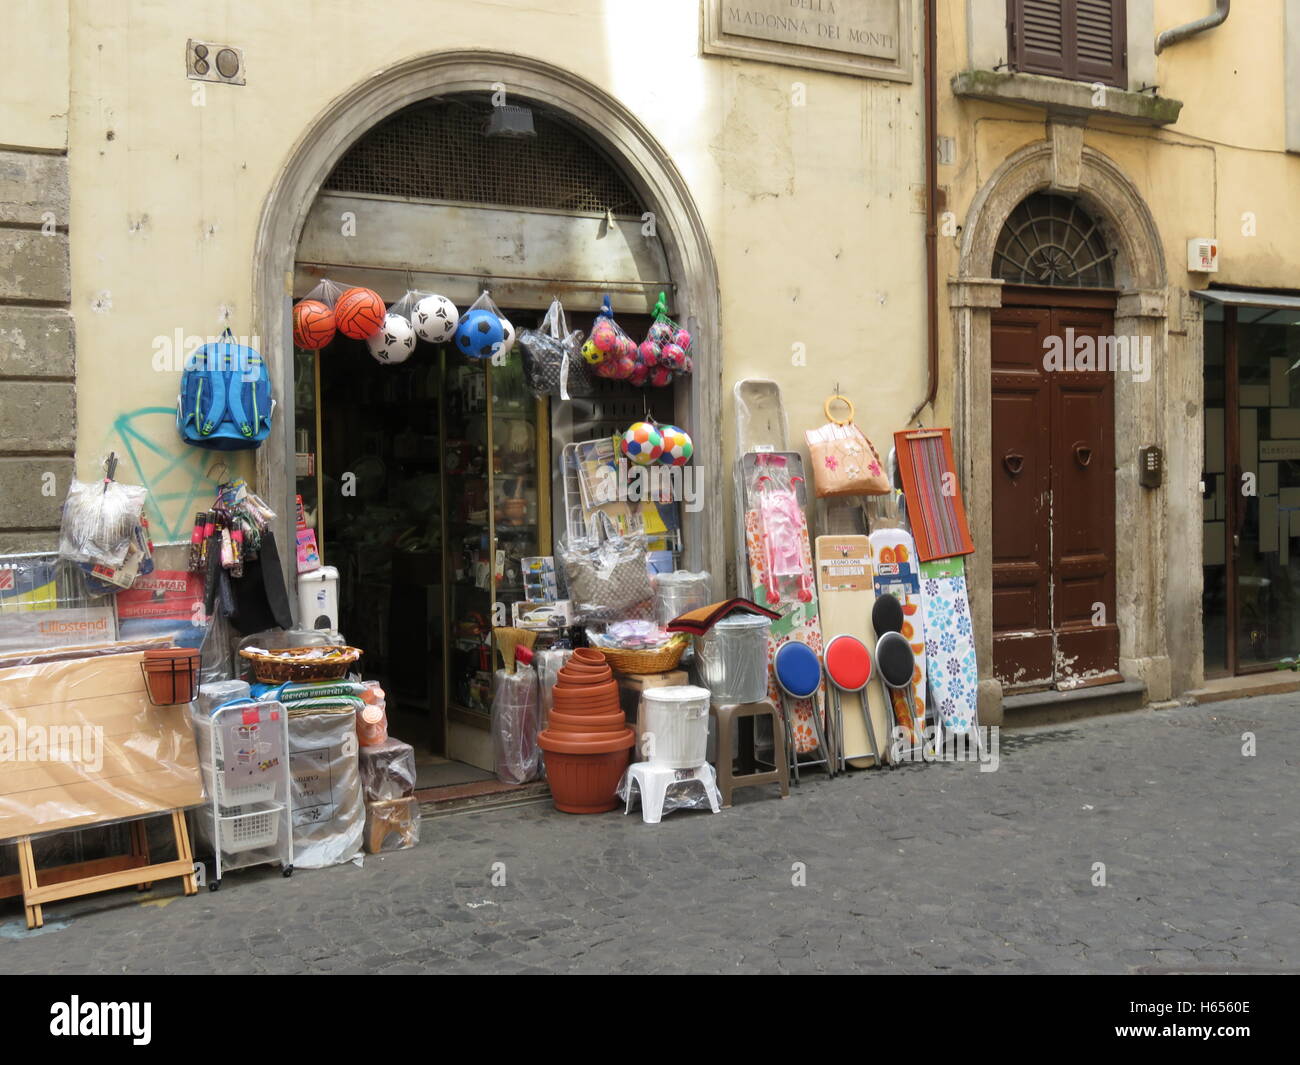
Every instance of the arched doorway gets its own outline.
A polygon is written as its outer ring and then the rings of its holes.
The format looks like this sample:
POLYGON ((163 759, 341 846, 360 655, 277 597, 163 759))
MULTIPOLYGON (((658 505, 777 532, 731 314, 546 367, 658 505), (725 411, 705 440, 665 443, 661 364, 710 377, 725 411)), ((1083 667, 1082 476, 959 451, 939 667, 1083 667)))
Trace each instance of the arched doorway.
MULTIPOLYGON (((377 74, 331 104, 296 145, 263 209, 255 258, 255 318, 262 326, 265 353, 278 378, 282 397, 294 396, 294 361, 287 316, 292 294, 301 295, 303 267, 375 287, 390 301, 409 287, 448 294, 463 308, 481 288, 492 288, 503 311, 540 312, 557 293, 574 311, 592 312, 607 287, 628 312, 649 310, 659 289, 668 290, 672 310, 691 330, 700 355, 689 383, 669 398, 671 420, 694 427, 699 454, 715 456, 699 468, 702 498, 723 498, 720 427, 721 381, 717 272, 700 216, 668 155, 634 116, 600 89, 559 68, 520 55, 472 50, 421 56, 377 74), (484 105, 504 91, 510 104, 533 107, 538 127, 551 123, 532 155, 549 155, 550 175, 586 194, 568 200, 563 188, 527 189, 536 172, 522 165, 484 177, 482 167, 493 159, 456 159, 438 175, 430 174, 430 158, 395 158, 382 174, 394 187, 375 187, 376 167, 399 142, 381 135, 395 124, 426 121, 433 136, 453 135, 458 121, 480 131, 484 105), (335 198, 377 194, 399 223, 390 243, 399 243, 413 212, 423 212, 415 241, 404 258, 383 247, 337 253, 324 238, 327 226, 338 232, 335 198), (565 244, 625 233, 631 217, 643 239, 617 260, 628 268, 604 273, 548 266, 564 260, 565 244), (430 237, 446 234, 444 223, 480 227, 474 247, 455 266, 431 250, 430 237), (477 205, 502 202, 550 213, 550 244, 545 231, 521 231, 518 216, 494 224, 477 205), (601 157, 602 166, 583 169, 572 150, 576 142, 601 157), (419 111, 429 100, 454 101, 456 107, 439 115, 419 111), (545 248, 551 256, 521 256, 524 247, 545 248), (494 258, 489 250, 494 241, 506 250, 494 258), (439 223, 428 223, 431 210, 441 211, 439 223), (552 197, 534 204, 534 192, 552 197)), ((258 459, 262 488, 288 513, 293 513, 296 424, 289 402, 258 459)), ((723 573, 722 525, 689 508, 682 514, 682 566, 723 573)), ((491 745, 481 724, 474 727, 453 722, 435 744, 479 765, 490 764, 491 745)), ((499 161, 511 165, 529 152, 497 152, 499 161)), ((541 457, 537 480, 545 481, 549 457, 541 457)), ((534 432, 544 437, 545 420, 533 419, 534 432)), ((570 261, 588 265, 592 258, 569 254, 570 261)))
MULTIPOLYGON (((1150 380, 1137 383, 1130 374, 1117 377, 1114 390, 1115 515, 1122 529, 1141 530, 1140 536, 1119 535, 1115 544, 1115 622, 1118 626, 1119 668, 1125 679, 1141 681, 1151 702, 1168 698, 1171 690, 1170 651, 1165 637, 1174 616, 1183 629, 1193 625, 1199 642, 1199 589, 1169 588, 1166 548, 1170 541, 1170 516, 1196 506, 1194 493, 1169 494, 1140 487, 1135 460, 1140 447, 1167 439, 1170 433, 1162 400, 1173 369, 1168 364, 1167 279, 1160 233, 1137 187, 1112 160, 1094 149, 1062 137, 1028 144, 1001 162, 980 189, 965 214, 957 273, 949 282, 955 383, 954 420, 976 553, 967 564, 980 673, 980 716, 986 723, 1000 720, 1003 685, 994 675, 992 610, 993 592, 993 315, 1002 307, 1008 283, 1000 274, 995 255, 1007 219, 1032 195, 1046 191, 1072 198, 1097 223, 1107 250, 1112 250, 1114 333, 1151 347, 1150 380)), ((1192 674, 1194 663, 1181 670, 1192 674)))
POLYGON ((1003 281, 1002 306, 992 311, 991 362, 992 595, 993 673, 1006 690, 1068 687, 1120 680, 1115 594, 1114 374, 1121 368, 1107 365, 1114 348, 1114 256, 1098 221, 1075 198, 1039 191, 1020 201, 1003 226, 993 255, 996 272, 1003 281))

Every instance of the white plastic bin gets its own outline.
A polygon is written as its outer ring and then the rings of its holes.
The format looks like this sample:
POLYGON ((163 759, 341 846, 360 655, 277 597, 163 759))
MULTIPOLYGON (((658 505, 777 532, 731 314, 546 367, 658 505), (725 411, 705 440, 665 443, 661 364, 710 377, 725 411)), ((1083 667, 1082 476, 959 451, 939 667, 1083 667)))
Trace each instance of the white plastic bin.
POLYGON ((284 806, 277 804, 268 808, 245 811, 242 807, 235 807, 218 818, 221 848, 226 852, 237 853, 250 850, 274 847, 278 839, 279 828, 284 806))
POLYGON ((324 566, 316 570, 298 575, 299 626, 305 629, 338 631, 338 591, 339 573, 336 567, 324 566))
POLYGON ((698 657, 700 678, 711 693, 714 704, 723 705, 756 702, 766 698, 768 689, 768 647, 771 621, 766 617, 747 613, 731 615, 718 621, 705 636, 695 638, 695 650, 698 657))
POLYGON ((710 691, 694 686, 671 686, 646 689, 643 693, 645 712, 643 739, 651 737, 647 758, 652 765, 675 769, 693 769, 705 764, 708 734, 710 691))

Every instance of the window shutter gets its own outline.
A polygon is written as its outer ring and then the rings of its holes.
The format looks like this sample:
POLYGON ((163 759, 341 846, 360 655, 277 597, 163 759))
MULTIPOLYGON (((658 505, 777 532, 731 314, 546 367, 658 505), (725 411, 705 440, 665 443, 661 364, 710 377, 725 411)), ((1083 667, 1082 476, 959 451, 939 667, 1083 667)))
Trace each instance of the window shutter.
POLYGON ((1061 76, 1067 75, 1066 24, 1062 0, 1011 0, 1014 62, 1017 70, 1061 76))
POLYGON ((1009 53, 1015 70, 1122 86, 1126 85, 1126 39, 1125 0, 1008 0, 1009 53))
POLYGON ((1091 80, 1126 87, 1126 32, 1124 0, 1073 0, 1075 8, 1075 48, 1077 59, 1077 76, 1081 79, 1091 80))

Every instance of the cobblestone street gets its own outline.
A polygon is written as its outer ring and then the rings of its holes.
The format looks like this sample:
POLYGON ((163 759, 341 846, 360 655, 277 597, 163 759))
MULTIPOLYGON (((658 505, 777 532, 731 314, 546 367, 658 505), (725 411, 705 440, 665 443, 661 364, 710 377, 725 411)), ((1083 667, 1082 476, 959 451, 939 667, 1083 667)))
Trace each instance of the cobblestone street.
POLYGON ((607 972, 957 971, 970 972, 1295 971, 1300 965, 1300 911, 1296 888, 1300 847, 1300 777, 1295 730, 1300 702, 1294 695, 1134 714, 1002 735, 998 771, 981 773, 975 764, 913 766, 828 780, 813 772, 785 802, 751 790, 720 815, 678 811, 652 827, 633 816, 570 817, 542 805, 425 820, 418 848, 330 870, 231 874, 220 891, 184 899, 171 884, 144 896, 123 892, 46 907, 47 928, 30 934, 13 899, 0 908, 0 969, 8 973, 607 972), (1243 756, 1243 732, 1255 734, 1256 756, 1243 756), (1094 885, 1098 862, 1105 865, 1105 886, 1094 885), (506 883, 492 883, 495 863, 506 883))

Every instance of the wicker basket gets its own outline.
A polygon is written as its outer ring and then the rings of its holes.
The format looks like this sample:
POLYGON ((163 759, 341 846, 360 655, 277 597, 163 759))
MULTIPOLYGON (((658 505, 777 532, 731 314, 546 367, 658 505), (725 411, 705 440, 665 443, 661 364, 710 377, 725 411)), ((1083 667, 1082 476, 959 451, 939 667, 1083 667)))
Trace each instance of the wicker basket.
POLYGON ((245 649, 239 651, 240 656, 250 661, 257 681, 264 683, 306 682, 339 679, 345 676, 362 655, 362 650, 352 647, 313 647, 282 648, 273 650, 245 649), (306 657, 310 655, 318 656, 325 651, 329 657, 306 657))
POLYGON ((677 668, 688 642, 687 637, 679 634, 662 647, 648 650, 633 650, 598 647, 612 669, 625 674, 654 674, 667 672, 677 668))

